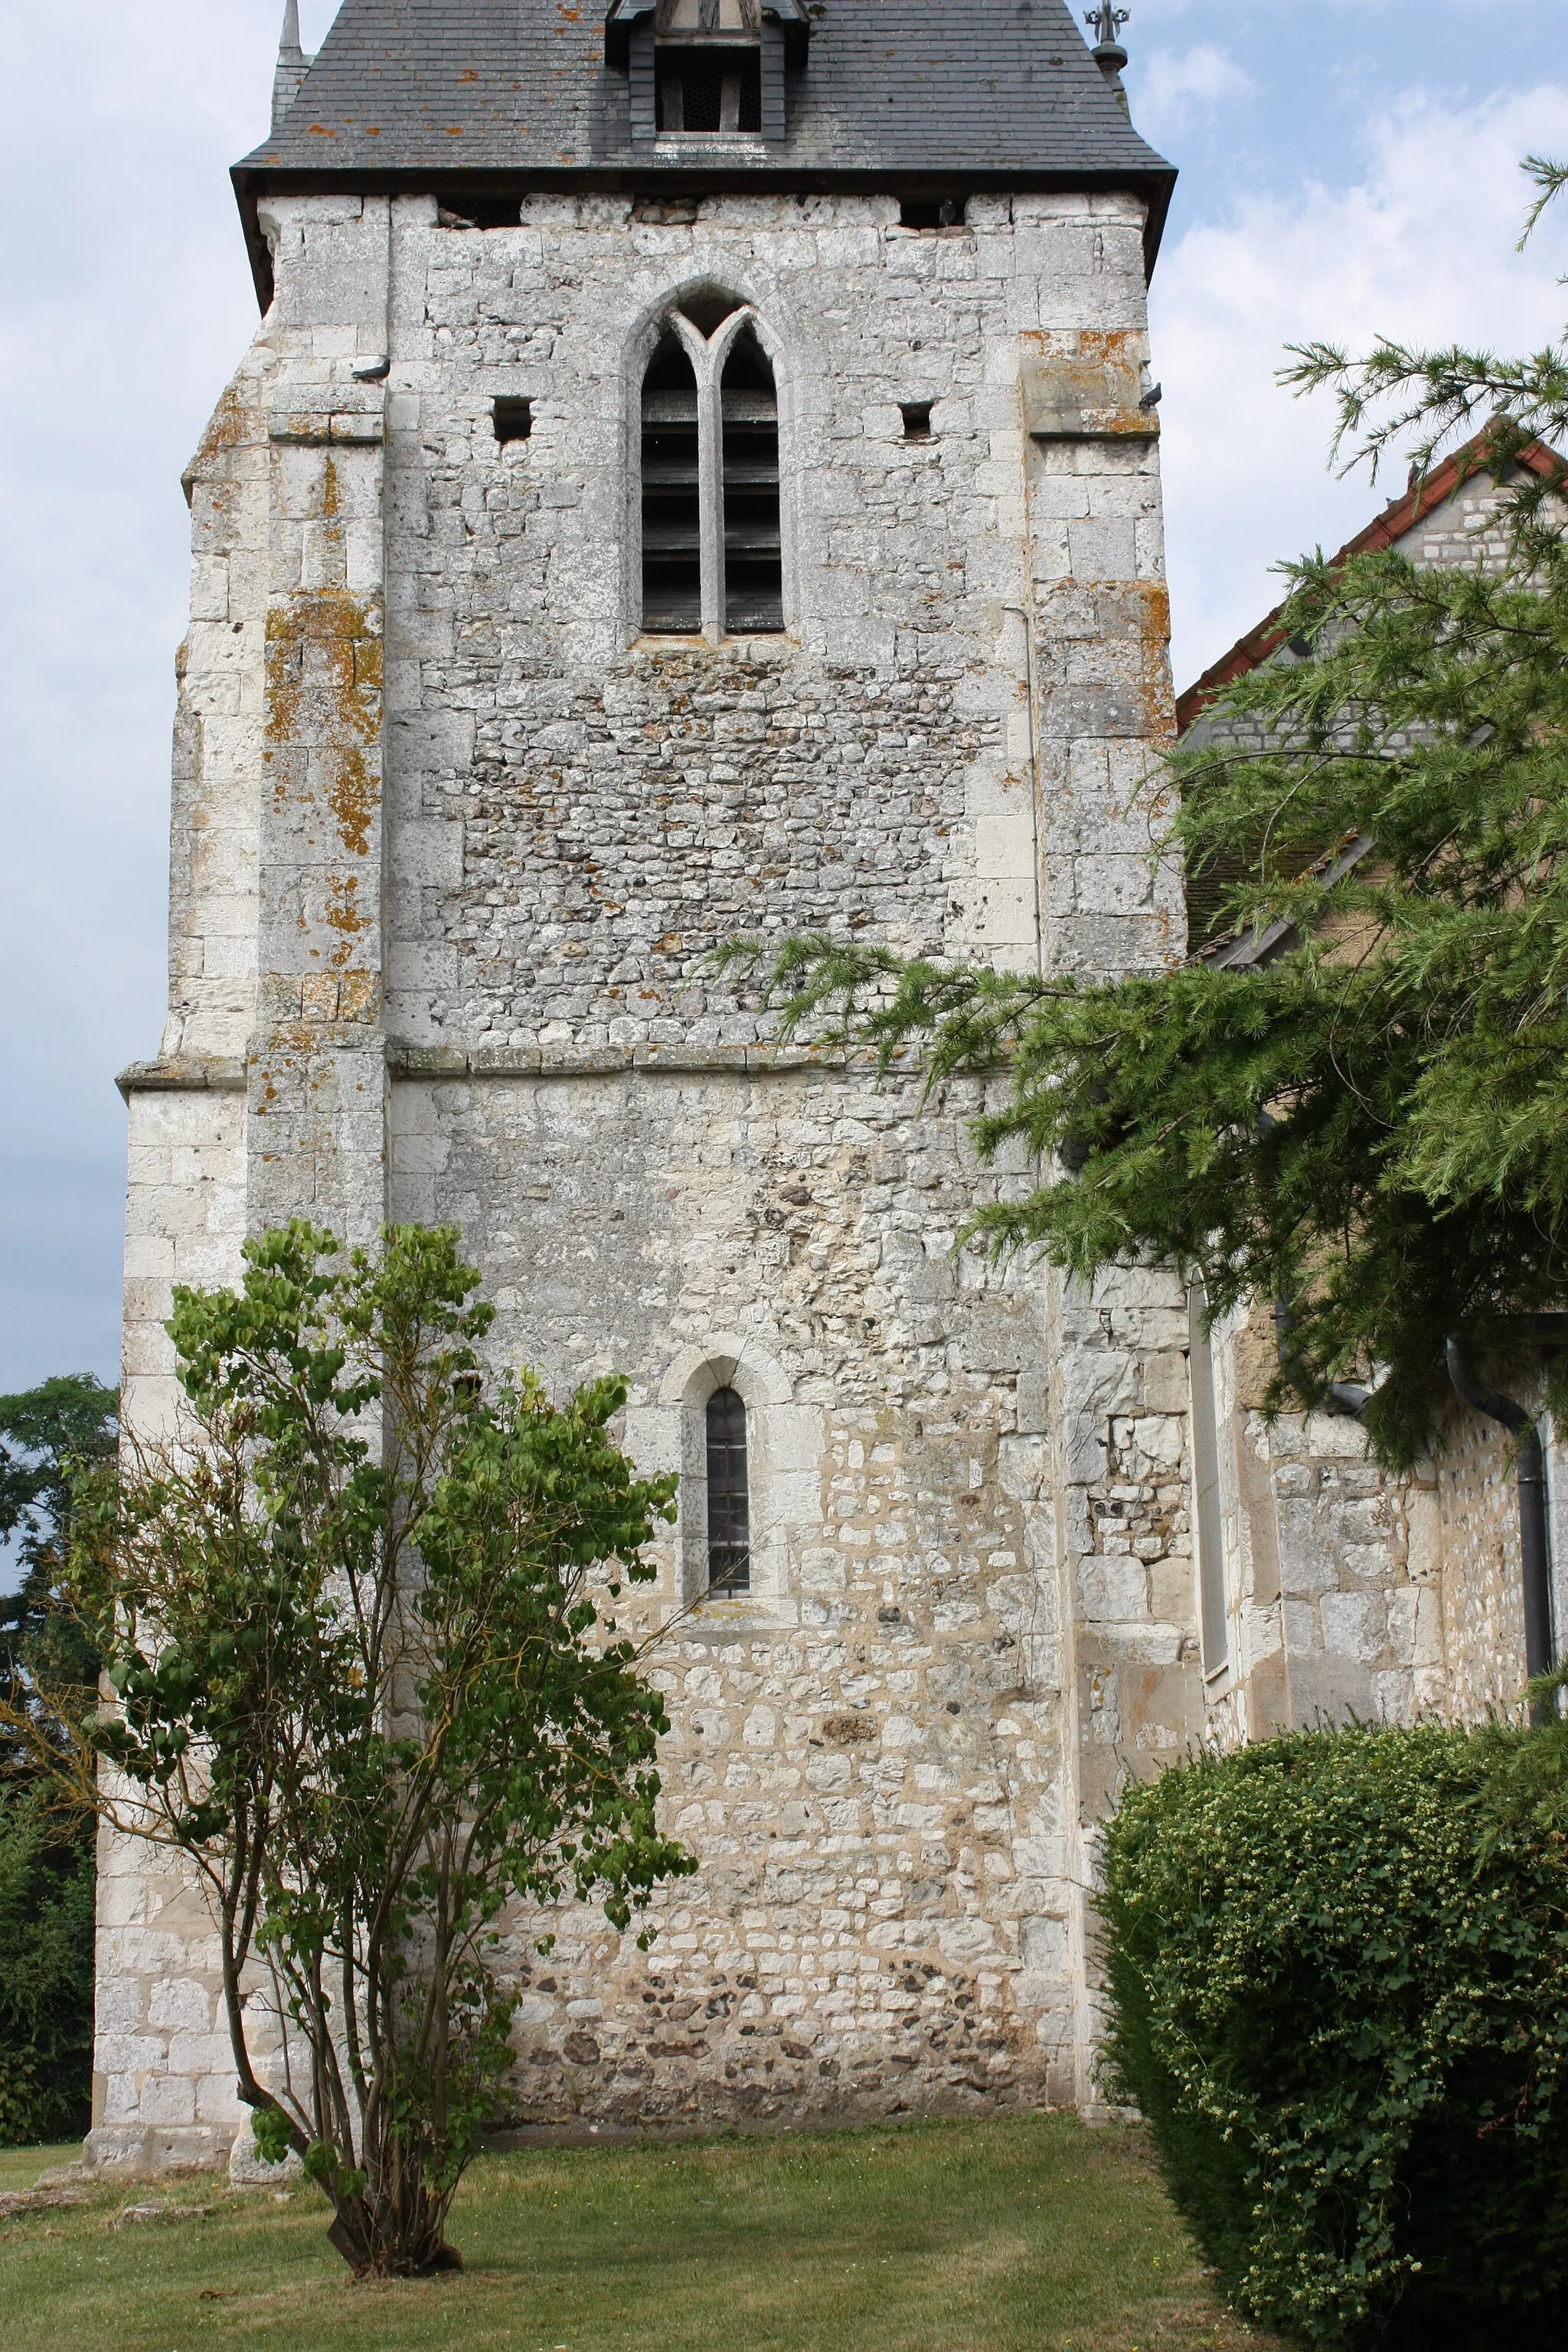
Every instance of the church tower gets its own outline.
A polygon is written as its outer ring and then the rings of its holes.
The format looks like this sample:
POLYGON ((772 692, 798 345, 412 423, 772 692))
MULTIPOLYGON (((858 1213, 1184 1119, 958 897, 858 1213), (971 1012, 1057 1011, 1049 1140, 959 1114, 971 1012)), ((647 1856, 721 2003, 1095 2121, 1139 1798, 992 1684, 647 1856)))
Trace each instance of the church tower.
MULTIPOLYGON (((701 1866, 663 1898, 651 1952, 570 1911, 547 1965, 521 1937, 516 2120, 644 2128, 1092 2100, 1087 1834, 1128 1762, 1179 1749, 1203 1714, 1186 1493, 1185 1314, 1166 1278, 1138 1274, 1079 1297, 1036 1265, 999 1274, 952 1239, 974 1201, 1032 1172, 974 1167, 963 1086, 918 1117, 915 1087, 773 1036, 775 1024, 708 961, 724 939, 819 929, 1040 971, 1156 967, 1184 951, 1178 881, 1152 866, 1136 790, 1173 726, 1146 289, 1174 174, 1130 126, 1113 20, 1092 55, 1060 0, 345 0, 319 55, 306 58, 289 0, 270 135, 234 173, 263 318, 186 474, 195 551, 174 761, 170 1017, 158 1057, 131 1069, 125 1410, 144 1429, 173 1411, 169 1284, 234 1280, 242 1238, 300 1213, 368 1244, 388 1218, 456 1223, 496 1305, 495 1362, 539 1364, 555 1391, 611 1368, 631 1381, 625 1442, 642 1465, 681 1469, 680 1507, 650 1609, 673 1628, 653 1660, 675 1726, 661 1759, 668 1821, 701 1866)), ((239 2125, 210 1934, 196 1893, 134 1847, 109 1848, 101 1877, 95 2160, 139 2166, 223 2159, 239 2125)))

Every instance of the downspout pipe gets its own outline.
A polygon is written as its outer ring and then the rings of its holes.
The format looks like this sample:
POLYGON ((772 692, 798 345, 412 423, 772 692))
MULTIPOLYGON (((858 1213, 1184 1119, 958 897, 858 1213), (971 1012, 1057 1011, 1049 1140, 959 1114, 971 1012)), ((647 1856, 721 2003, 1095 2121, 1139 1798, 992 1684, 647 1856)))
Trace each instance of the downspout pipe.
MULTIPOLYGON (((1507 1428, 1515 1439, 1523 1593, 1527 1675, 1531 1678, 1549 1672, 1552 1664, 1552 1600, 1548 1546, 1544 1453, 1535 1419, 1515 1400, 1489 1388, 1474 1377, 1468 1365, 1461 1335, 1449 1336, 1446 1345, 1447 1368, 1455 1391, 1466 1404, 1507 1428)), ((1546 1720, 1550 1710, 1535 1709, 1534 1720, 1546 1720)))

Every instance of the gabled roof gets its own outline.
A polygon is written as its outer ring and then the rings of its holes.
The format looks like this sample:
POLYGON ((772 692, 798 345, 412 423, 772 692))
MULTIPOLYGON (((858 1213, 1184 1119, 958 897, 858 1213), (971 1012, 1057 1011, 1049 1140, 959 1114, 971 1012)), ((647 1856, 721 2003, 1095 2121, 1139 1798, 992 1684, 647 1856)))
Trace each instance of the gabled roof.
MULTIPOLYGON (((1338 551, 1331 562, 1336 565, 1359 553, 1378 551, 1395 543, 1422 520, 1427 520, 1467 479, 1484 471, 1489 430, 1483 429, 1388 505, 1380 516, 1338 551)), ((1184 735, 1226 685, 1264 663, 1286 640, 1279 621, 1283 606, 1279 604, 1177 698, 1177 735, 1184 735)), ((1563 459, 1546 444, 1533 440, 1512 460, 1546 478, 1561 477, 1563 459)))
MULTIPOLYGON (((1215 856, 1200 873, 1187 872, 1186 889, 1191 961, 1222 968, 1266 963, 1300 943, 1295 925, 1285 922, 1237 934, 1218 932, 1219 908, 1226 889, 1238 878, 1242 867, 1237 855, 1226 853, 1215 856)), ((1416 479, 1331 560, 1334 567, 1356 554, 1375 552, 1394 544, 1423 520, 1429 520, 1467 480, 1486 473, 1489 452, 1496 462, 1489 425, 1464 444, 1423 478, 1416 479)), ((1269 613, 1177 698, 1177 735, 1184 736, 1229 683, 1266 663, 1286 642, 1280 605, 1269 613)), ((1372 835, 1357 835, 1327 846, 1316 861, 1302 861, 1301 872, 1313 871, 1331 888, 1376 846, 1372 835)), ((1531 441, 1509 460, 1548 480, 1562 482, 1564 462, 1548 444, 1531 441)))
POLYGON ((521 185, 833 187, 1005 186, 1119 187, 1137 191, 1149 205, 1151 264, 1175 173, 1139 135, 1090 55, 1064 0, 830 0, 809 11, 809 45, 796 8, 766 11, 787 28, 790 55, 809 54, 788 72, 788 137, 698 160, 646 143, 633 152, 626 74, 605 63, 606 0, 345 0, 279 129, 235 167, 236 190, 253 220, 256 197, 268 187, 300 189, 521 185))

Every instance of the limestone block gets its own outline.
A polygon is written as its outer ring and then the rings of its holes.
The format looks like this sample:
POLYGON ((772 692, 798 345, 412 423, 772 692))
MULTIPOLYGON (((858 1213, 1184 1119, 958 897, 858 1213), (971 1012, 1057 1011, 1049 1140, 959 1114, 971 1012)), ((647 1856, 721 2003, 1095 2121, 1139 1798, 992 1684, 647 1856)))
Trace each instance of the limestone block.
MULTIPOLYGON (((1287 1490, 1278 1494, 1277 1509, 1280 1546, 1282 1590, 1290 1596, 1330 1592, 1338 1587, 1340 1573, 1337 1560, 1321 1538, 1314 1499, 1310 1492, 1298 1499, 1287 1490)), ((1277 1490, 1284 1484, 1277 1473, 1277 1490)))
POLYGON ((1074 863, 1075 905, 1090 913, 1120 915, 1140 910, 1151 905, 1152 891, 1152 876, 1147 856, 1080 856, 1074 863))
POLYGON ((205 1987, 188 1978, 163 1978, 153 1982, 148 1993, 146 2013, 149 2024, 181 2034, 205 2034, 212 2025, 213 2000, 205 1987))
POLYGON ((1313 1455, 1325 1460, 1364 1461, 1369 1454, 1366 1433, 1357 1421, 1346 1415, 1315 1412, 1307 1418, 1304 1435, 1306 1446, 1313 1455))
POLYGON ((1147 1571, 1140 1561, 1110 1558, 1090 1559, 1079 1563, 1078 1582, 1080 1601, 1085 1619, 1098 1622, 1145 1622, 1149 1614, 1149 1590, 1147 1571))
POLYGON ((291 2148, 279 2163, 271 2163, 263 2158, 256 2144, 252 2122, 248 2116, 235 2136, 227 2160, 227 2175, 230 2188, 239 2189, 282 2188, 302 2178, 302 2161, 291 2148))
MULTIPOLYGON (((196 2085, 196 2118, 199 2124, 232 2126, 237 2116, 243 2112, 237 2096, 231 2053, 227 2066, 199 2080, 196 2085)), ((262 2046, 262 2037, 257 2036, 258 2050, 262 2046)))
POLYGON ((1442 1556, 1441 1518, 1436 1487, 1407 1486, 1404 1497, 1406 1536, 1406 1573, 1414 1580, 1428 1583, 1437 1572, 1442 1556))
POLYGON ((1334 1654, 1367 1664, 1378 1657, 1389 1639, 1386 1612, 1381 1594, 1359 1592, 1325 1593, 1318 1607, 1324 1648, 1334 1654))

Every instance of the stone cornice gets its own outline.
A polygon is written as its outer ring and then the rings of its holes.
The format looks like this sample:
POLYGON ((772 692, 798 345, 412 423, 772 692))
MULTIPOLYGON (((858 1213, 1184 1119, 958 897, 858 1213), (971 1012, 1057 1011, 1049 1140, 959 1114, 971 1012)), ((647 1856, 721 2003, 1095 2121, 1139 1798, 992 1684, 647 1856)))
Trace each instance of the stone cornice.
MULTIPOLYGON (((744 1076, 816 1070, 876 1069, 875 1055, 835 1046, 801 1045, 642 1045, 632 1046, 557 1046, 546 1048, 426 1046, 388 1040, 385 1045, 386 1066, 394 1079, 522 1078, 545 1079, 629 1072, 744 1076)), ((172 1056, 132 1063, 117 1076, 116 1084, 123 1097, 139 1092, 246 1091, 247 1064, 240 1057, 172 1056)))
POLYGON ((117 1076, 115 1084, 127 1101, 133 1093, 197 1091, 245 1092, 247 1081, 245 1061, 239 1057, 207 1058, 175 1056, 131 1063, 117 1076))

